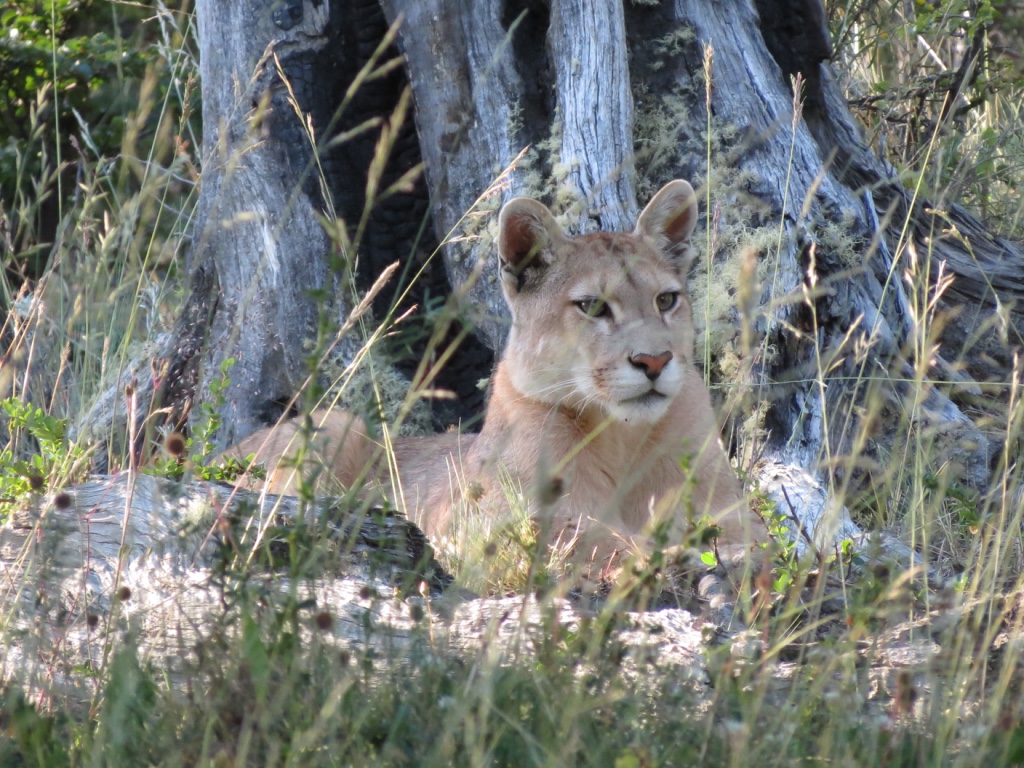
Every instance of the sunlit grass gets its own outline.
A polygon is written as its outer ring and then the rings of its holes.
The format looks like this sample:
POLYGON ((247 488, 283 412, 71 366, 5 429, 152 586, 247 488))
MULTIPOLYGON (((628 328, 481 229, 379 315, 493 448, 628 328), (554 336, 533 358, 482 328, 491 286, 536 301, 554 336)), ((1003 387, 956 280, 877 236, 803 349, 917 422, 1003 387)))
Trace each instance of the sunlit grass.
MULTIPOLYGON (((833 442, 819 462, 838 473, 832 490, 864 527, 898 536, 921 552, 924 567, 903 569, 854 551, 776 563, 787 580, 756 583, 736 608, 753 639, 747 646, 706 644, 707 680, 676 679, 676 669, 628 662, 614 632, 630 624, 633 602, 587 603, 568 624, 561 619, 570 543, 541 552, 526 490, 509 477, 504 489, 513 518, 497 521, 462 507, 437 555, 462 588, 491 597, 530 594, 535 615, 516 602, 469 647, 448 647, 424 621, 405 646, 384 658, 372 643, 340 649, 294 595, 270 594, 250 575, 263 566, 246 552, 231 610, 215 622, 184 686, 172 686, 130 642, 114 649, 105 668, 74 671, 95 683, 95 697, 84 705, 6 684, 0 697, 0 759, 51 765, 79 764, 528 765, 1000 765, 1024 760, 1024 711, 1019 700, 1024 491, 1019 463, 1023 416, 1020 361, 973 409, 994 449, 991 487, 971 489, 960 476, 947 434, 928 420, 929 395, 938 385, 932 360, 941 352, 955 368, 969 350, 942 350, 937 299, 949 285, 929 271, 930 257, 904 241, 896 248, 894 274, 910 299, 913 332, 898 372, 859 368, 848 386, 861 395, 842 411, 826 400, 833 442), (520 647, 499 642, 504 622, 532 639, 520 647)), ((47 270, 19 288, 3 278, 8 307, 0 395, 38 407, 40 415, 4 413, 4 511, 85 476, 85 447, 69 445, 59 420, 78 420, 98 395, 120 380, 156 334, 168 330, 181 300, 182 252, 195 205, 196 139, 183 119, 186 91, 171 89, 159 100, 151 84, 158 77, 194 83, 188 48, 168 26, 163 62, 147 76, 136 117, 153 110, 165 115, 150 146, 142 142, 130 118, 121 157, 81 157, 78 193, 64 214, 47 270)), ((1015 90, 993 95, 955 137, 940 130, 898 152, 909 186, 947 202, 969 196, 1011 233, 1020 229, 1015 143, 1021 117, 1015 90)), ((431 390, 439 366, 454 354, 440 322, 413 382, 401 393, 375 371, 380 340, 402 319, 392 313, 373 322, 356 310, 345 327, 328 329, 316 341, 309 383, 326 372, 324 405, 344 405, 359 376, 387 414, 380 441, 387 444, 431 390), (363 341, 353 362, 337 371, 327 363, 339 334, 359 332, 363 341)), ((840 53, 852 76, 874 86, 925 66, 907 28, 899 49, 870 48, 883 29, 857 21, 840 53)), ((786 305, 814 306, 815 286, 753 308, 761 287, 755 267, 737 269, 741 357, 770 354, 756 334, 758 320, 786 305)), ((839 350, 818 348, 809 375, 815 395, 826 398, 839 350)), ((352 231, 328 214, 325 224, 341 247, 355 249, 376 197, 368 194, 365 215, 352 231)), ((634 584, 666 584, 665 561, 631 563, 634 584)), ((760 449, 755 424, 738 452, 751 471, 760 449)), ((872 328, 844 340, 864 360, 872 328)), ((452 472, 452 497, 473 495, 452 472)), ((385 138, 378 147, 378 171, 393 146, 385 138)), ((130 464, 126 453, 113 453, 112 469, 130 464)), ((34 123, 41 148, 53 138, 34 123)), ((4 646, 19 641, 7 626, 4 646)), ((44 191, 57 181, 33 180, 44 191)))

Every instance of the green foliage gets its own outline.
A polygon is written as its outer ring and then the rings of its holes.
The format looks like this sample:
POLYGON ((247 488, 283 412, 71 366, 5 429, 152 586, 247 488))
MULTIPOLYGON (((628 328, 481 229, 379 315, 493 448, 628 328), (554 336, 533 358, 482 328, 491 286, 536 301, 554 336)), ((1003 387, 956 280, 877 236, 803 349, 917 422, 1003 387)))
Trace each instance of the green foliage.
POLYGON ((115 651, 108 668, 102 715, 97 721, 93 737, 96 742, 103 745, 103 755, 108 765, 139 765, 152 764, 160 759, 156 745, 147 733, 157 720, 156 706, 160 703, 156 681, 152 673, 143 663, 134 644, 130 640, 115 651))
POLYGON ((957 485, 948 485, 941 483, 940 479, 933 473, 925 473, 922 478, 922 484, 934 501, 938 501, 947 505, 955 523, 963 531, 969 533, 976 533, 981 522, 981 512, 979 508, 979 501, 977 493, 957 485))
POLYGON ((181 450, 174 455, 155 456, 145 469, 158 476, 181 480, 189 468, 197 479, 230 483, 247 473, 254 479, 263 479, 267 475, 262 465, 254 464, 255 453, 240 460, 234 457, 225 457, 214 463, 210 463, 215 451, 214 437, 222 425, 219 410, 224 404, 225 393, 230 383, 229 371, 236 361, 232 358, 227 358, 220 364, 220 375, 210 380, 208 384, 212 397, 202 404, 195 426, 187 438, 175 436, 182 441, 181 450))
POLYGON ((1021 112, 1024 76, 1019 54, 1024 38, 1018 7, 1011 0, 915 0, 911 2, 827 3, 840 71, 844 77, 850 103, 868 129, 870 143, 904 173, 907 184, 924 181, 923 193, 928 199, 964 202, 980 211, 985 221, 1011 235, 1020 236, 1022 197, 1020 185, 1024 116, 1021 112))
POLYGON ((35 765, 44 768, 60 768, 71 765, 69 729, 66 716, 41 714, 17 687, 12 686, 0 690, 0 724, 6 736, 0 738, 0 766, 35 765))
POLYGON ((114 4, 107 2, 81 2, 66 0, 44 3, 28 0, 8 0, 0 13, 0 24, 6 33, 0 53, 0 87, 10 104, 0 117, 0 128, 6 136, 27 139, 25 128, 30 123, 30 110, 40 90, 56 93, 56 102, 49 104, 41 117, 44 124, 52 120, 65 121, 69 129, 74 123, 76 114, 91 127, 91 139, 102 149, 117 150, 124 125, 124 79, 138 78, 144 73, 147 59, 145 52, 120 38, 114 4), (102 19, 111 32, 98 28, 102 19))
POLYGON ((60 219, 81 193, 73 165, 103 161, 127 149, 124 142, 159 135, 158 126, 166 114, 149 110, 140 97, 145 89, 163 96, 171 86, 168 68, 159 66, 149 29, 140 22, 151 15, 150 8, 111 0, 6 0, 0 7, 0 99, 4 103, 0 115, 0 183, 0 221, 7 216, 10 241, 0 244, 0 255, 5 266, 38 278, 46 264, 47 245, 56 239, 60 219))
POLYGON ((221 421, 218 411, 224 404, 224 394, 230 383, 229 373, 230 369, 235 363, 234 358, 227 358, 220 363, 220 375, 211 379, 208 385, 212 396, 202 407, 191 437, 189 441, 188 448, 193 451, 192 458, 197 465, 203 465, 214 449, 213 438, 221 426, 221 421))
POLYGON ((86 453, 84 448, 67 444, 65 433, 67 421, 45 413, 42 409, 16 399, 9 398, 0 401, 0 406, 5 414, 10 439, 7 446, 0 450, 0 504, 7 506, 6 515, 0 506, 0 523, 8 518, 12 503, 24 498, 30 494, 47 490, 53 480, 69 467, 78 467, 78 473, 83 472, 82 461, 86 453), (13 446, 28 440, 34 445, 34 450, 17 452, 13 446))
POLYGON ((774 542, 773 575, 772 590, 780 594, 787 594, 792 587, 803 584, 806 580, 807 564, 801 563, 791 528, 792 521, 779 511, 775 503, 765 494, 756 489, 750 493, 752 506, 755 512, 764 522, 774 542))

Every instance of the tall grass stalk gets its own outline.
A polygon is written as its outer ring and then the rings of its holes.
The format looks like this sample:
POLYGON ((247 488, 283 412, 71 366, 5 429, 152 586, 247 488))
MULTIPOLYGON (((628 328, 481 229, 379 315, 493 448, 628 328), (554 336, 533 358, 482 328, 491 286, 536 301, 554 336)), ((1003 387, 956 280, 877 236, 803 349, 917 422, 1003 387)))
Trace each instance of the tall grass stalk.
MULTIPOLYGON (((225 610, 209 622, 182 686, 171 686, 115 612, 91 636, 103 649, 96 664, 67 670, 60 639, 38 637, 40 678, 79 677, 94 686, 88 705, 4 683, 0 689, 0 762, 33 759, 40 764, 511 765, 980 765, 1024 762, 1024 710, 1020 703, 1024 486, 1019 459, 1024 426, 1020 359, 977 414, 998 452, 992 486, 980 493, 961 487, 928 412, 934 377, 944 318, 937 303, 950 284, 912 240, 910 215, 886 226, 899 233, 883 293, 904 289, 912 318, 904 369, 880 373, 867 365, 879 323, 852 324, 837 350, 820 346, 815 246, 810 249, 807 286, 783 296, 774 275, 763 308, 753 263, 739 283, 742 356, 751 361, 768 354, 758 323, 791 304, 809 307, 814 359, 807 376, 827 418, 821 468, 843 475, 831 490, 865 526, 905 535, 940 579, 912 566, 902 571, 838 548, 811 562, 782 562, 790 581, 762 581, 738 603, 737 616, 749 626, 742 643, 704 643, 702 659, 668 659, 638 606, 661 600, 691 607, 682 590, 662 592, 676 561, 636 559, 624 567, 623 587, 570 612, 565 603, 573 584, 562 582, 572 541, 545 551, 529 516, 525 490, 510 476, 503 489, 517 515, 502 524, 468 515, 456 522, 443 560, 462 588, 508 601, 461 645, 429 621, 409 619, 398 641, 373 622, 383 598, 368 587, 361 641, 343 645, 322 628, 324 565, 337 551, 311 528, 288 530, 289 563, 276 571, 266 565, 266 549, 281 531, 272 515, 244 521, 223 562, 225 610), (859 397, 849 413, 830 412, 835 359, 852 349, 859 362, 847 387, 859 397), (650 655, 626 647, 626 635, 640 636, 650 655), (861 469, 871 478, 866 489, 850 478, 861 469)), ((7 352, 0 390, 39 409, 5 412, 3 470, 24 459, 50 490, 83 478, 89 461, 84 449, 69 448, 62 431, 112 379, 127 378, 128 364, 153 334, 166 329, 180 293, 180 252, 191 224, 199 146, 187 116, 194 79, 190 21, 160 13, 162 62, 174 84, 158 98, 156 84, 166 71, 154 68, 140 86, 138 110, 129 117, 121 157, 95 157, 83 127, 78 193, 64 210, 50 265, 37 282, 16 288, 5 274, 7 352), (152 142, 143 139, 149 112, 158 115, 152 142)), ((368 305, 391 273, 361 296, 350 277, 374 206, 413 183, 413 172, 386 187, 383 172, 410 104, 406 94, 387 119, 369 120, 331 142, 379 131, 364 207, 357 222, 344 222, 329 204, 323 222, 350 269, 344 287, 354 309, 341 326, 320 328, 308 377, 293 403, 303 410, 342 403, 364 375, 380 407, 388 398, 382 340, 402 322, 406 284, 385 316, 369 322, 368 305), (362 334, 352 363, 331 372, 326 396, 315 404, 305 398, 346 334, 362 334)), ((954 140, 938 122, 925 141, 903 148, 914 202, 962 185, 977 190, 1014 230, 1021 210, 1008 176, 972 176, 969 158, 953 164, 954 140), (933 160, 946 170, 930 176, 933 160)), ((856 75, 874 86, 953 51, 930 43, 927 56, 908 25, 898 50, 872 55, 868 42, 882 30, 852 16, 852 2, 837 29, 841 55, 856 75)), ((436 394, 434 380, 458 342, 445 343, 466 287, 443 309, 410 385, 381 435, 386 460, 394 464, 392 441, 422 399, 436 394)), ((1020 109, 1004 91, 971 118, 965 143, 1008 158, 1013 141, 994 148, 983 132, 1021 124, 1020 109)), ((27 639, 17 617, 37 585, 12 577, 4 583, 0 635, 9 649, 27 639)), ((50 154, 61 168, 61 126, 38 121, 53 85, 41 89, 32 127, 33 150, 50 154)), ((347 92, 341 106, 401 63, 381 46, 347 92)), ((329 202, 320 153, 328 146, 290 94, 313 154, 310 168, 329 202)), ((60 173, 19 182, 20 218, 31 220, 32 190, 61 192, 60 173)), ((42 501, 26 474, 9 473, 0 484, 38 512, 42 501)), ((451 613, 461 608, 425 591, 402 604, 451 613)), ((716 227, 711 204, 706 207, 706 283, 711 283, 716 227)), ((789 164, 792 168, 801 104, 797 84, 789 164)), ((461 467, 452 467, 452 495, 468 493, 461 467)), ((785 249, 786 209, 779 222, 774 257, 785 249)), ((702 358, 709 378, 715 352, 706 333, 702 358)), ((706 97, 710 103, 712 51, 705 50, 706 97)), ((20 569, 35 555, 30 541, 13 563, 20 569)), ((477 203, 494 194, 507 179, 503 172, 477 203)), ((711 180, 711 108, 705 172, 711 180)), ((793 209, 787 177, 784 208, 793 209)), ((127 452, 120 464, 138 470, 127 452)))

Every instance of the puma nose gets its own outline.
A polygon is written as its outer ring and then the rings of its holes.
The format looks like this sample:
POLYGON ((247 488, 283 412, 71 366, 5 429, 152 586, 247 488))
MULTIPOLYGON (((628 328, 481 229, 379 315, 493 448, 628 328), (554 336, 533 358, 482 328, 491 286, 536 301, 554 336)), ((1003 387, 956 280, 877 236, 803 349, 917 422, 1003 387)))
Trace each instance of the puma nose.
POLYGON ((632 354, 629 359, 632 365, 637 368, 643 370, 647 378, 652 381, 658 378, 664 367, 673 357, 671 351, 666 351, 656 355, 641 353, 632 354))

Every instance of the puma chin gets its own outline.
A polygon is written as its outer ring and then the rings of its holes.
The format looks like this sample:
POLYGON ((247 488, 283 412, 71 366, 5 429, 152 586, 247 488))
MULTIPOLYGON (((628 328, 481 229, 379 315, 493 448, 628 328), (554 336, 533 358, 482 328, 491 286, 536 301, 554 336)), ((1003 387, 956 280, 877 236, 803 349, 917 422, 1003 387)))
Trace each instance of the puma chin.
MULTIPOLYGON (((648 548, 651 529, 666 522, 676 542, 694 521, 709 515, 722 530, 725 543, 748 547, 768 539, 762 521, 750 512, 721 445, 708 391, 693 363, 694 336, 687 284, 693 230, 698 214, 694 192, 686 181, 671 181, 643 210, 633 231, 569 237, 543 203, 521 197, 508 202, 500 212, 497 243, 500 278, 513 323, 503 356, 493 374, 482 432, 395 440, 392 461, 386 460, 359 420, 345 413, 314 412, 319 431, 304 471, 313 469, 345 486, 368 476, 434 540, 477 518, 507 519, 510 510, 508 478, 531 497, 530 510, 551 542, 572 540, 589 561, 610 562, 622 551, 648 548)), ((268 489, 280 493, 294 492, 294 469, 274 469, 294 448, 298 426, 286 423, 275 431, 255 434, 231 451, 237 456, 252 453, 269 465, 268 489)))

